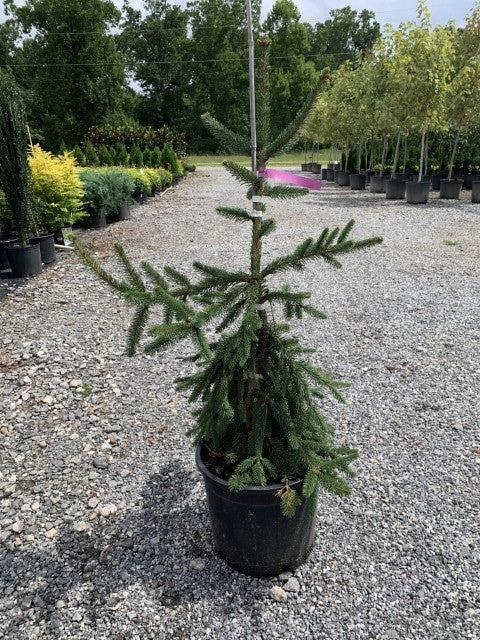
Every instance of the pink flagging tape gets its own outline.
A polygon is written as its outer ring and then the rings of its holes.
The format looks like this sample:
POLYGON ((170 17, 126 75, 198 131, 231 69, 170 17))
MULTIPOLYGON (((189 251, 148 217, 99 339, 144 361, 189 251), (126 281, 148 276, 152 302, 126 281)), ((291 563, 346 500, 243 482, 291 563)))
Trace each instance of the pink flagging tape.
POLYGON ((319 190, 323 187, 322 181, 290 173, 290 172, 272 169, 261 168, 258 173, 260 178, 269 178, 292 184, 314 190, 319 190))

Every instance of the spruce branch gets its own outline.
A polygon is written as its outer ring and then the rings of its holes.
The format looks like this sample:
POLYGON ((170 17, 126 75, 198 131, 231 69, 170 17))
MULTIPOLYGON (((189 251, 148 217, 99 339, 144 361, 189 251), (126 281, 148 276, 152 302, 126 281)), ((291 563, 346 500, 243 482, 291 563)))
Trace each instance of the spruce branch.
POLYGON ((84 264, 88 267, 104 282, 113 289, 123 294, 127 293, 133 290, 133 288, 125 282, 116 279, 105 271, 95 259, 91 253, 79 239, 72 233, 72 242, 77 252, 84 264))
POLYGON ((264 195, 273 199, 279 199, 283 200, 296 198, 301 197, 309 193, 309 191, 307 188, 303 188, 286 185, 278 185, 272 186, 267 183, 264 186, 264 190, 263 195, 264 195))
POLYGON ((148 321, 149 313, 149 305, 139 305, 132 320, 128 331, 126 352, 129 357, 131 357, 135 355, 138 344, 148 321))
POLYGON ((163 350, 174 343, 191 336, 191 326, 186 323, 172 323, 170 324, 152 325, 148 330, 148 334, 154 337, 154 340, 149 343, 145 346, 145 353, 150 354, 163 350))
POLYGON ((218 140, 224 150, 232 154, 243 155, 250 155, 250 140, 244 136, 233 132, 208 113, 206 113, 201 116, 203 122, 212 135, 218 140))
POLYGON ((245 167, 239 164, 229 160, 223 162, 223 164, 228 171, 241 183, 255 188, 260 189, 262 185, 262 179, 258 178, 252 171, 245 167))
POLYGON ((168 278, 176 284, 187 288, 191 287, 191 283, 188 277, 181 273, 175 269, 169 266, 164 266, 164 272, 168 278))
POLYGON ((162 275, 151 265, 145 261, 140 262, 140 266, 149 278, 154 285, 163 289, 168 290, 169 288, 168 284, 162 275))
POLYGON ((275 220, 271 218, 265 218, 267 219, 262 219, 260 228, 259 233, 259 237, 261 238, 268 235, 272 233, 276 230, 277 226, 275 220))
POLYGON ((121 245, 117 243, 114 244, 114 249, 122 265, 127 276, 130 280, 133 286, 140 291, 145 291, 145 285, 140 275, 133 266, 125 251, 121 245))
POLYGON ((228 219, 238 222, 252 221, 253 219, 249 212, 245 210, 240 208, 236 208, 220 206, 215 209, 220 215, 228 219))

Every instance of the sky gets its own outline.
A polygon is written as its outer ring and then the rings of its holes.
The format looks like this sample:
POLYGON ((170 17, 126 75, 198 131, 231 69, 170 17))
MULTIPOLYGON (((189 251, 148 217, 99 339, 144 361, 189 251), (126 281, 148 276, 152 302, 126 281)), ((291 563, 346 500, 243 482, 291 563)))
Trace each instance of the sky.
MULTIPOLYGON (((327 18, 330 10, 346 6, 359 10, 366 8, 374 12, 378 21, 382 24, 389 23, 395 26, 404 21, 414 20, 416 13, 417 0, 328 0, 296 0, 296 4, 301 12, 303 20, 311 23, 322 22, 327 18)), ((444 24, 453 18, 458 25, 463 25, 465 17, 473 4, 473 0, 430 0, 429 4, 434 24, 444 24)), ((263 13, 266 14, 275 0, 263 0, 263 13)), ((130 0, 131 6, 140 7, 144 4, 142 0, 130 0)), ((1 5, 0 12, 0 22, 3 17, 3 2, 0 0, 1 5)), ((122 6, 124 0, 114 0, 118 6, 122 6)), ((185 6, 186 0, 177 2, 185 6)))

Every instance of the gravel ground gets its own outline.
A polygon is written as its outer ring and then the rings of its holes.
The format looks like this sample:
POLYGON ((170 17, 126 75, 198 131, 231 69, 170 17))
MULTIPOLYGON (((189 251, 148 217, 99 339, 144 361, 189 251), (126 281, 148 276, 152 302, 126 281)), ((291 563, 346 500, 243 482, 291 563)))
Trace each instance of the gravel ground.
MULTIPOLYGON (((313 290, 313 299, 330 317, 324 321, 305 320, 295 327, 306 343, 318 348, 317 362, 353 383, 346 407, 327 402, 325 410, 338 427, 338 440, 361 449, 353 495, 347 499, 320 495, 317 542, 309 561, 290 578, 254 579, 231 571, 212 551, 203 488, 185 432, 192 421, 185 398, 175 392, 172 379, 188 370, 179 348, 161 356, 127 359, 122 352, 130 311, 71 256, 8 294, 1 303, 0 384, 0 637, 8 639, 52 638, 66 640, 259 639, 324 640, 391 639, 460 640, 480 637, 479 545, 480 204, 437 202, 418 207, 384 200, 381 195, 349 192, 330 185, 296 202, 272 205, 280 230, 266 242, 266 255, 282 253, 319 229, 357 218, 356 236, 384 234, 385 245, 345 258, 343 271, 319 264, 289 278, 296 285, 313 290)), ((111 244, 120 239, 133 257, 189 270, 192 259, 233 267, 247 266, 248 229, 217 217, 216 204, 237 204, 244 191, 221 169, 199 171, 165 195, 136 210, 131 220, 83 236, 101 260, 113 266, 111 244)))

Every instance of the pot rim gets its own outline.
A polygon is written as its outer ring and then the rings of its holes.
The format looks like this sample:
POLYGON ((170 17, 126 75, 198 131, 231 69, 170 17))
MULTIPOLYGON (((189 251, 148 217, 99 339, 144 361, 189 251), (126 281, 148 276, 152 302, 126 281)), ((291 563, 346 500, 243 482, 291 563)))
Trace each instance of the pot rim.
MULTIPOLYGON (((197 445, 195 452, 195 462, 198 470, 207 478, 213 482, 229 490, 228 482, 218 477, 208 469, 201 458, 201 452, 203 448, 203 442, 197 445)), ((257 495, 264 493, 268 493, 284 489, 285 485, 283 484, 271 484, 264 486, 247 486, 243 489, 239 491, 231 492, 237 495, 244 495, 254 493, 257 495)), ((289 483, 290 487, 298 488, 302 485, 303 481, 302 479, 298 479, 289 483)))

